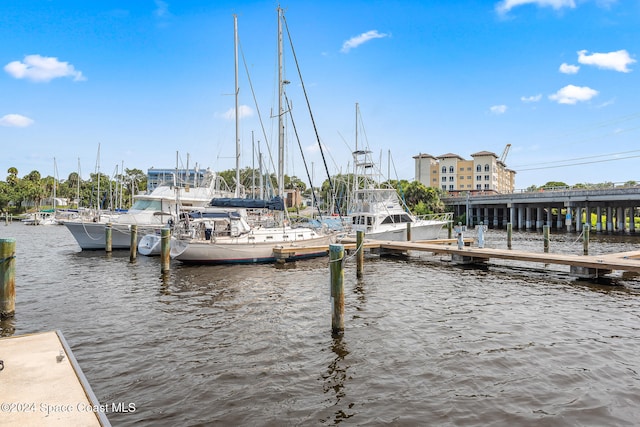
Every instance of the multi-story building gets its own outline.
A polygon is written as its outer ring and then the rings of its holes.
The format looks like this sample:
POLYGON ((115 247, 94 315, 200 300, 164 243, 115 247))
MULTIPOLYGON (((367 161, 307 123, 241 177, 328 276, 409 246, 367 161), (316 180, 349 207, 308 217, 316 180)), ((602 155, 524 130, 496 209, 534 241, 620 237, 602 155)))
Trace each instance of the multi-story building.
POLYGON ((515 185, 515 171, 507 168, 505 163, 493 152, 481 151, 471 155, 472 160, 467 160, 454 153, 448 153, 437 157, 427 154, 421 154, 414 156, 415 162, 415 179, 425 185, 432 187, 438 187, 450 193, 471 192, 484 192, 507 193, 513 192, 515 185))

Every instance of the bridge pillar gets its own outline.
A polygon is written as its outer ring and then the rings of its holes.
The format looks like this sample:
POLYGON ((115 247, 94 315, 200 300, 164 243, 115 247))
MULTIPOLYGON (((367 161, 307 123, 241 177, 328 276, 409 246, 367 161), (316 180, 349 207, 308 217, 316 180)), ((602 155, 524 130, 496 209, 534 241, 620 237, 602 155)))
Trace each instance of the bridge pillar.
POLYGON ((631 233, 635 233, 635 212, 636 208, 634 207, 630 207, 629 210, 629 232, 631 233))
POLYGON ((617 227, 617 231, 622 232, 624 232, 625 228, 625 209, 622 207, 618 207, 617 212, 616 219, 617 227))
POLYGON ((525 216, 526 214, 525 224, 526 230, 530 230, 531 229, 532 221, 532 208, 527 206, 525 209, 525 216))
POLYGON ((499 226, 499 208, 493 208, 493 213, 494 211, 493 218, 493 226, 494 228, 498 228, 499 226))
POLYGON ((562 206, 558 206, 557 208, 556 227, 557 230, 562 230, 563 226, 564 219, 562 213, 562 206))
POLYGON ((541 229, 544 224, 543 209, 542 207, 537 207, 536 210, 536 223, 535 221, 536 226, 536 230, 537 230, 541 229))
POLYGON ((546 225, 551 228, 552 222, 552 208, 553 207, 549 206, 547 208, 545 225, 546 225))
POLYGON ((518 219, 517 228, 519 229, 524 229, 523 208, 519 206, 517 208, 517 215, 518 219))
POLYGON ((575 217, 576 231, 581 233, 582 229, 582 214, 583 208, 579 207, 576 207, 575 212, 575 217))
POLYGON ((597 232, 601 232, 602 230, 602 210, 600 206, 596 207, 596 230, 597 232))
POLYGON ((484 210, 484 214, 482 219, 481 217, 481 224, 486 224, 488 225, 490 223, 489 218, 490 218, 489 213, 490 211, 488 207, 485 207, 484 210))
POLYGON ((567 232, 571 232, 572 230, 572 226, 573 218, 572 213, 573 209, 570 207, 566 207, 565 222, 567 232))
POLYGON ((613 230, 613 208, 609 206, 608 208, 607 206, 607 214, 606 223, 607 227, 606 227, 608 232, 612 232, 613 230))

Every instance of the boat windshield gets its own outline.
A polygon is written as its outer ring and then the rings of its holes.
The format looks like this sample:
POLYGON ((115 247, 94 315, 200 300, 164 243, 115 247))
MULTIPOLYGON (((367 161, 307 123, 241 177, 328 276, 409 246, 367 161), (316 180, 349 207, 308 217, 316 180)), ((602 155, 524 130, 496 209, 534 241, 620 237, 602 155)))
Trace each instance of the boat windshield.
POLYGON ((162 211, 162 204, 160 200, 138 199, 140 200, 136 200, 130 210, 136 210, 141 211, 145 210, 152 211, 162 211))
POLYGON ((389 215, 380 223, 384 224, 399 223, 408 223, 413 222, 409 215, 405 214, 397 214, 393 215, 389 215))

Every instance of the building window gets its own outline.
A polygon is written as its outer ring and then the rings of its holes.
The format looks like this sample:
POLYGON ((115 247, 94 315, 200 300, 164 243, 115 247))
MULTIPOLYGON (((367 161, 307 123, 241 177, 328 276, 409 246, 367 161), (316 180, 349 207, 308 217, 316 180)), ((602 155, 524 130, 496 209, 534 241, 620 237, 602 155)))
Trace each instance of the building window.
POLYGON ((485 181, 489 181, 490 180, 490 176, 489 175, 485 175, 484 178, 485 181))
POLYGON ((446 177, 442 176, 444 177, 441 178, 442 182, 446 182, 446 177))
POLYGON ((490 189, 490 188, 489 184, 485 184, 484 187, 486 190, 490 189))
POLYGON ((454 185, 449 185, 449 190, 453 191, 454 189, 455 191, 454 185))
POLYGON ((476 178, 477 181, 481 181, 482 180, 482 176, 481 175, 477 175, 476 178))
POLYGON ((442 173, 446 173, 447 171, 446 166, 443 166, 442 169, 442 173))
POLYGON ((490 171, 490 167, 489 164, 485 164, 484 171, 485 169, 485 173, 486 172, 490 171))
POLYGON ((454 167, 452 166, 449 167, 449 172, 452 173, 456 172, 455 171, 454 167))
POLYGON ((449 181, 454 181, 454 176, 450 176, 449 179, 449 181))
POLYGON ((446 185, 442 185, 442 190, 446 191, 446 185))
POLYGON ((460 167, 460 171, 463 172, 464 171, 464 167, 460 167))
POLYGON ((465 177, 464 176, 460 176, 460 180, 464 180, 465 177))
POLYGON ((470 180, 472 179, 472 176, 467 176, 467 179, 470 180))
POLYGON ((481 190, 482 189, 482 185, 481 184, 477 184, 476 187, 477 190, 481 190))
POLYGON ((477 165, 476 167, 476 171, 479 172, 483 171, 482 170, 481 165, 477 165))

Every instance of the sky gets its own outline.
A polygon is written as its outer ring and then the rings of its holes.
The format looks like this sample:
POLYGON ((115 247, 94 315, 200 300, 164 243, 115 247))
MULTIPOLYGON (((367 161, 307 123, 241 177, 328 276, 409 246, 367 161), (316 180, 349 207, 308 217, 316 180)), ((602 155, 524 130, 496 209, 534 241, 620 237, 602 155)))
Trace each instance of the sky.
POLYGON ((77 171, 85 179, 98 170, 112 177, 123 169, 195 167, 220 171, 236 168, 234 15, 237 19, 239 134, 241 167, 258 167, 258 149, 271 172, 277 164, 277 6, 283 7, 285 17, 283 67, 290 110, 287 114, 285 173, 319 185, 329 174, 352 172, 354 148, 368 148, 386 178, 414 180, 414 156, 423 153, 438 156, 452 152, 468 160, 478 151, 492 151, 500 158, 511 143, 504 163, 516 172, 516 190, 557 180, 566 184, 640 181, 640 0, 433 0, 273 1, 251 0, 92 0, 0 0, 0 181, 11 166, 17 168, 20 178, 33 170, 62 179, 77 171))

